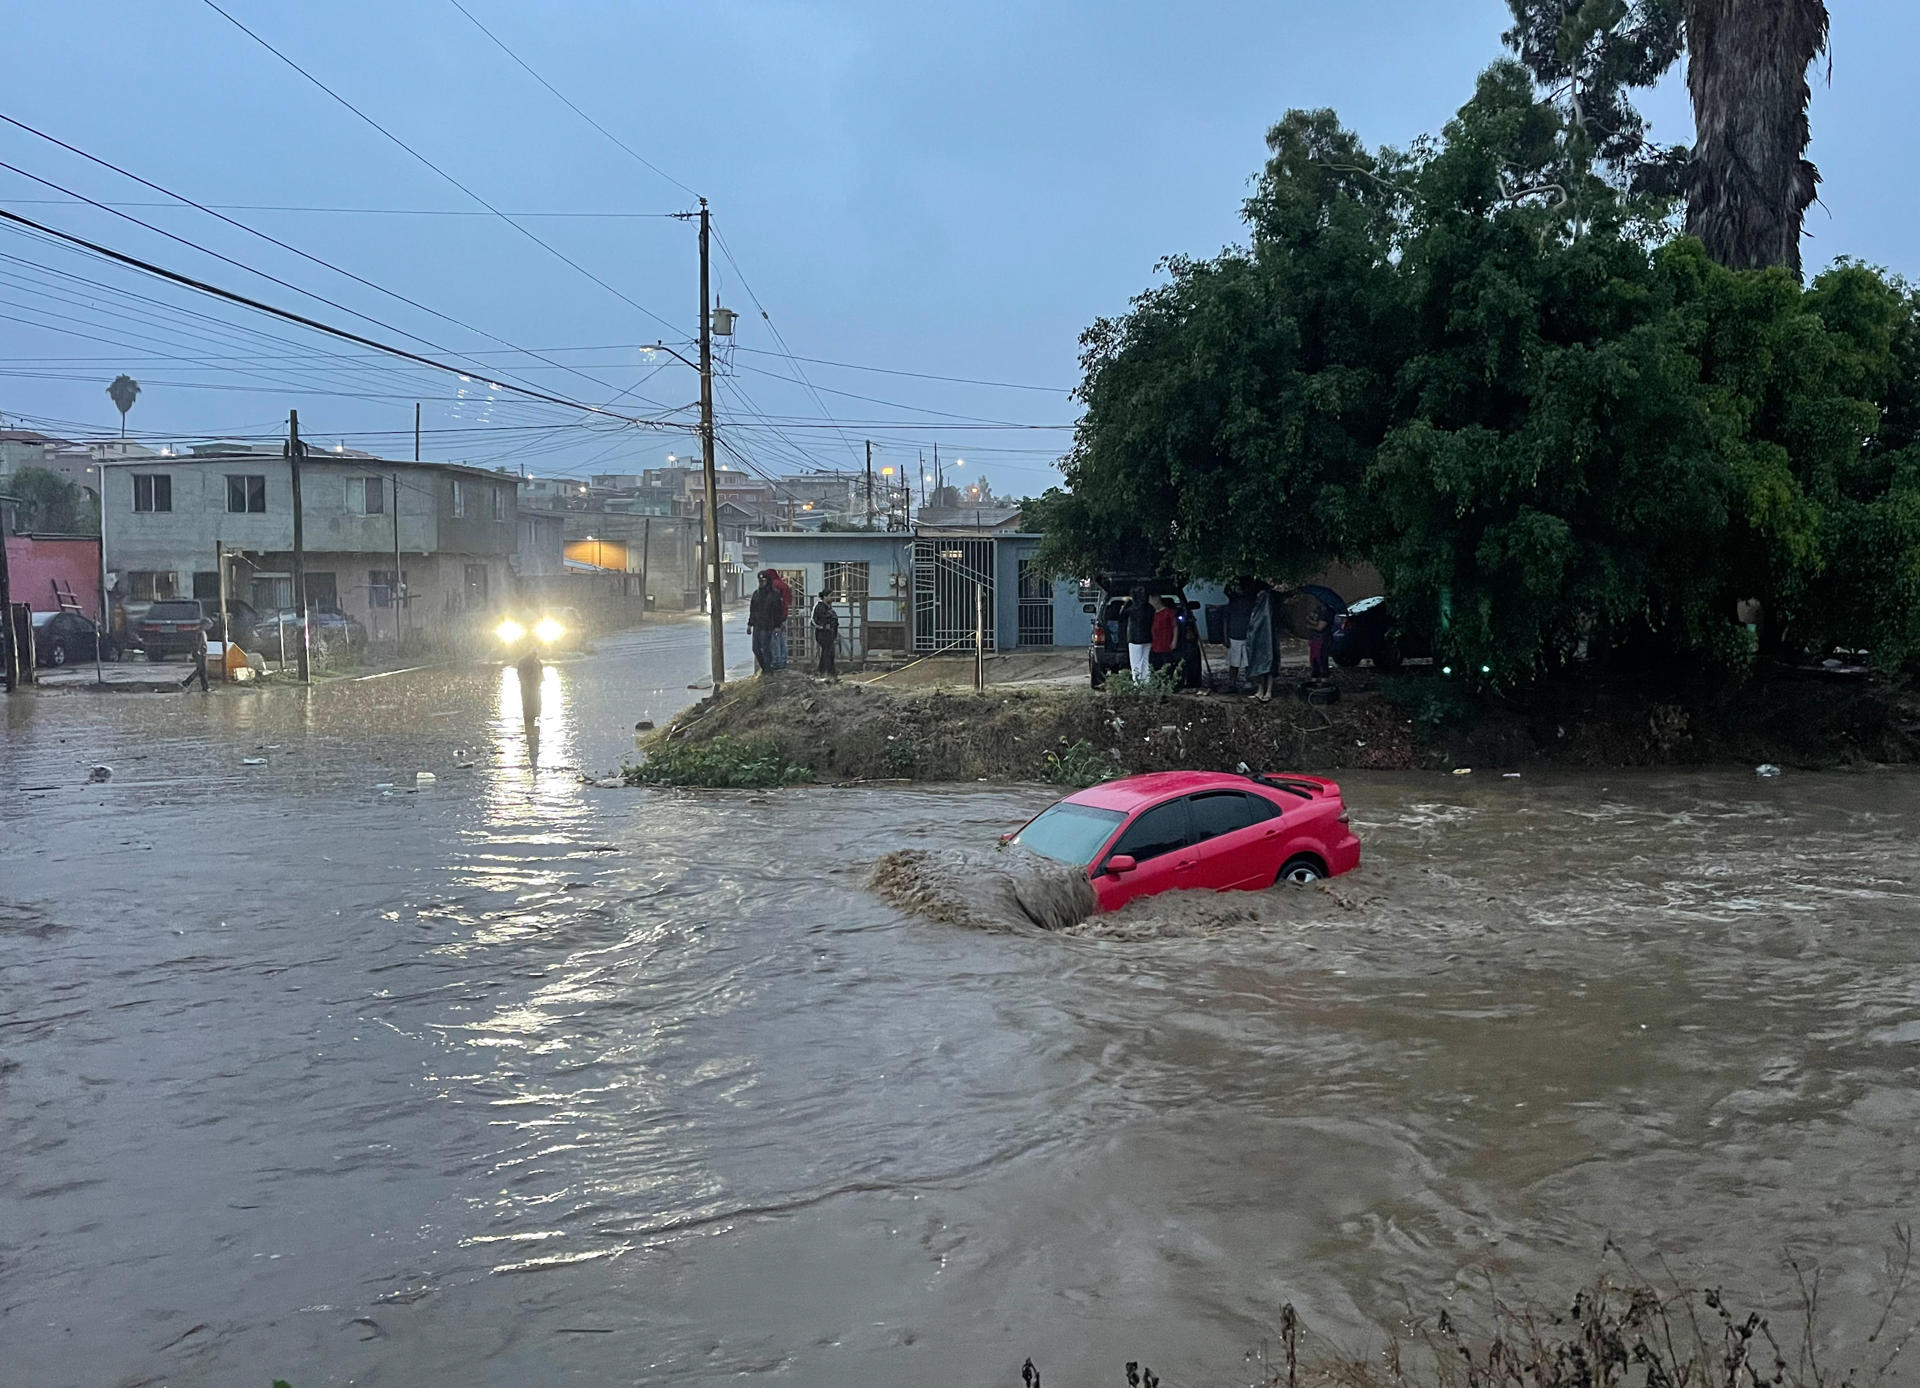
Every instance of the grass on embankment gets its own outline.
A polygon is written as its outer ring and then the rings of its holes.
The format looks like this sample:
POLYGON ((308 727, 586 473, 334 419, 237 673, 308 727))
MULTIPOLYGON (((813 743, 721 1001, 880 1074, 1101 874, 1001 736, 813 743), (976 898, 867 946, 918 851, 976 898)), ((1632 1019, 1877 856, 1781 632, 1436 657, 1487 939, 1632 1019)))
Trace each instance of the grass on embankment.
POLYGON ((807 781, 1045 781, 1072 787, 1117 774, 1173 769, 1336 771, 1542 764, 1607 767, 1773 762, 1806 767, 1920 760, 1920 708, 1885 686, 1794 681, 1754 686, 1710 699, 1652 695, 1644 691, 1571 686, 1523 711, 1473 701, 1437 676, 1410 675, 1320 706, 1283 694, 1267 705, 1236 697, 1101 692, 1066 686, 1009 686, 982 690, 894 690, 856 683, 822 684, 793 672, 741 681, 694 707, 643 743, 644 763, 625 772, 629 784, 768 787, 807 781))

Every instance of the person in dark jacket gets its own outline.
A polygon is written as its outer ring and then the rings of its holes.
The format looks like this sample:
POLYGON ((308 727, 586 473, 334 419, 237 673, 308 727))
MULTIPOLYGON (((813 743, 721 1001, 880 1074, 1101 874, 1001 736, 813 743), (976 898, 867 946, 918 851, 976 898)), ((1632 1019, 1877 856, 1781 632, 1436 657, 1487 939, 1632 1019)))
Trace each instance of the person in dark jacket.
POLYGON ((1236 692, 1240 689, 1242 671, 1247 668, 1247 645, 1248 629, 1254 603, 1255 583, 1251 578, 1243 577, 1234 580, 1227 593, 1226 632, 1228 649, 1229 687, 1236 692))
POLYGON ((206 631, 204 627, 196 633, 191 653, 194 667, 181 681, 181 687, 185 690, 197 677, 202 692, 209 692, 207 666, 209 647, 206 631))
POLYGON ((838 680, 836 662, 839 620, 830 595, 823 593, 818 598, 811 614, 812 633, 818 653, 818 673, 825 678, 838 680))
POLYGON ((1131 674, 1136 683, 1145 684, 1149 680, 1151 669, 1150 659, 1152 644, 1154 614, 1147 588, 1144 584, 1135 584, 1121 619, 1125 628, 1131 674))
POLYGON ((1276 629, 1275 595, 1267 584, 1257 584, 1249 614, 1246 650, 1247 674, 1256 686, 1255 698, 1263 702, 1270 701, 1273 679, 1278 670, 1278 633, 1276 629))
POLYGON ((786 617, 785 606, 768 570, 760 573, 758 586, 749 601, 748 627, 757 670, 761 674, 771 673, 776 667, 774 661, 774 633, 784 628, 786 617))
POLYGON ((778 670, 787 668, 789 658, 787 633, 784 625, 785 615, 792 612, 794 599, 792 587, 778 570, 769 568, 766 573, 782 604, 783 623, 774 633, 772 643, 773 668, 778 670))

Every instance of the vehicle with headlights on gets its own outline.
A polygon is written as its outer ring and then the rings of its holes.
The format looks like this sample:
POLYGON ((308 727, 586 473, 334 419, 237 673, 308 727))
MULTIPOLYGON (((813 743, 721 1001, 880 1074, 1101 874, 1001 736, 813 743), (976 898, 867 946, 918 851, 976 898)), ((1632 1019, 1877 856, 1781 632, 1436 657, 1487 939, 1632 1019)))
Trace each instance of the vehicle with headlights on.
POLYGON ((579 647, 569 643, 576 640, 572 628, 555 616, 508 615, 499 622, 493 633, 509 662, 516 661, 528 648, 545 654, 579 647))
POLYGON ((1101 911, 1113 910, 1138 897, 1170 890, 1260 890, 1282 882, 1309 883, 1357 868, 1361 845, 1349 828, 1349 816, 1337 783, 1313 776, 1173 771, 1118 778, 1070 795, 1032 819, 1004 842, 1086 870, 1101 911))

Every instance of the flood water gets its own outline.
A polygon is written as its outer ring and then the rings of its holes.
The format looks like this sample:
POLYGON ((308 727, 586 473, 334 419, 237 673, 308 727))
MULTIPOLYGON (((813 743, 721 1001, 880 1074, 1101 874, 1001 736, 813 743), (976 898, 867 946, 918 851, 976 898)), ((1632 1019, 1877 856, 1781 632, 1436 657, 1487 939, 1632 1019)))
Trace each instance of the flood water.
POLYGON ((1028 1355, 1055 1385, 1119 1383, 1124 1360, 1146 1360, 1171 1384, 1239 1384, 1286 1301, 1328 1342, 1363 1347, 1403 1310, 1474 1305, 1488 1287, 1557 1301, 1600 1268, 1609 1235, 1647 1264, 1784 1305, 1787 1251, 1826 1268, 1823 1302, 1842 1331, 1866 1323, 1889 1226, 1915 1209, 1920 1111, 1920 780, 1896 773, 1345 777, 1367 861, 1326 888, 1167 903, 1063 933, 972 928, 903 914, 865 889, 869 865, 890 849, 980 849, 1051 797, 1044 787, 869 788, 702 794, 583 787, 631 751, 632 722, 683 706, 706 665, 702 629, 675 625, 624 635, 547 673, 541 765, 529 767, 512 672, 466 669, 226 696, 45 694, 10 701, 0 750, 0 1380, 9 1385, 563 1383, 1014 1384, 1028 1355))

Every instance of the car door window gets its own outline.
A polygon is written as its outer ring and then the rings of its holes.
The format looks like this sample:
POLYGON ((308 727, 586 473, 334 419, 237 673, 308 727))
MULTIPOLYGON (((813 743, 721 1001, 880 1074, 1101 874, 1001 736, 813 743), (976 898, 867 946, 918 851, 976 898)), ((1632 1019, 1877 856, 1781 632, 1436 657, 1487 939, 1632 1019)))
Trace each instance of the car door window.
POLYGON ((1222 791, 1199 794, 1191 797, 1191 838, 1196 844, 1253 826, 1277 815, 1278 809, 1264 798, 1238 791, 1222 791))
POLYGON ((1113 849, 1113 854, 1131 856, 1139 863, 1186 847, 1189 842, 1189 811, 1186 799, 1179 799, 1146 810, 1126 829, 1113 849))

